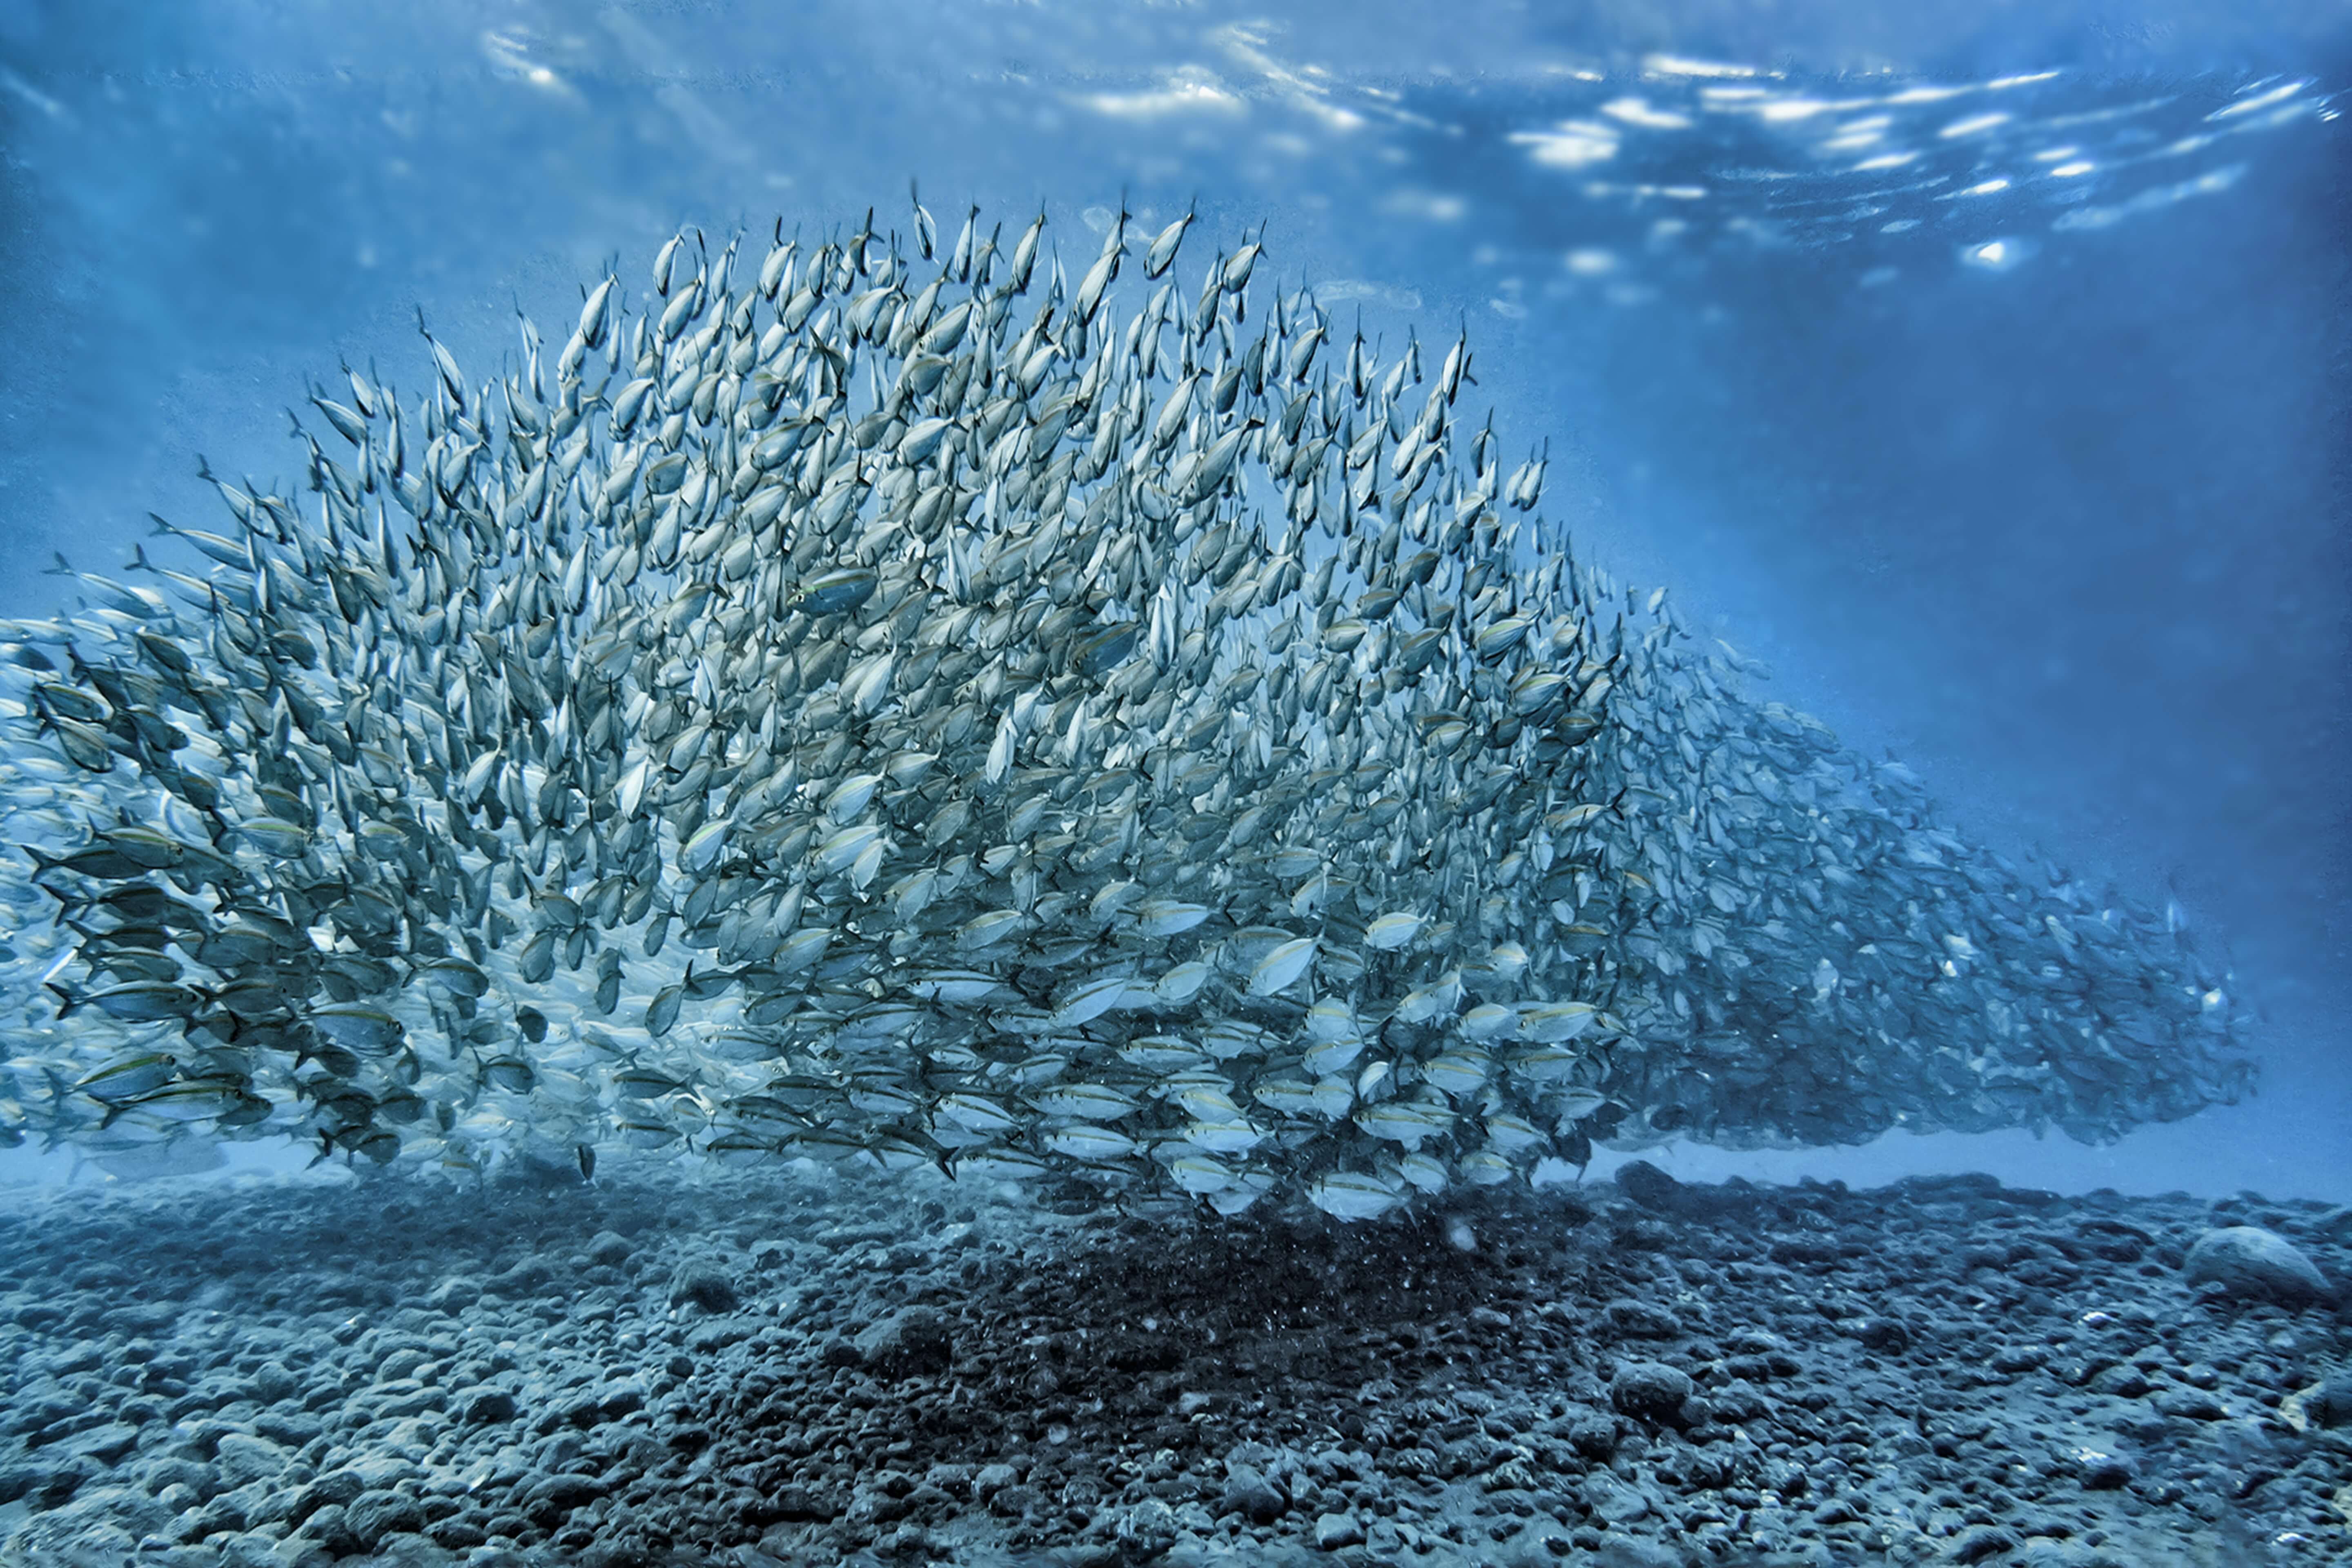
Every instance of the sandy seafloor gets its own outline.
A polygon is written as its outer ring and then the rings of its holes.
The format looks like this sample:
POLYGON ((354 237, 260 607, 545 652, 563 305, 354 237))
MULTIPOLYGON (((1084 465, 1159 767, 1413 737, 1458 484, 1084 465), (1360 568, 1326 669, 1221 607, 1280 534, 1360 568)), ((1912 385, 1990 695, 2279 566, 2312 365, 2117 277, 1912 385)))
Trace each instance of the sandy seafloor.
POLYGON ((0 1194, 0 1561, 10 1564, 971 1563, 2352 1563, 2352 1387, 2325 1382, 2352 1341, 2352 1312, 2336 1300, 2190 1279, 2189 1248, 2216 1226, 2263 1226, 2338 1284, 2352 1279, 2352 1212, 2292 1201, 2055 1195, 1976 1178, 1916 1179, 1882 1191, 1684 1185, 1637 1164, 1611 1183, 1443 1201, 1411 1217, 1343 1226, 1312 1212, 1225 1220, 1059 1211, 1051 1194, 971 1191, 937 1177, 788 1170, 687 1180, 657 1168, 473 1184, 265 1179, 0 1194))

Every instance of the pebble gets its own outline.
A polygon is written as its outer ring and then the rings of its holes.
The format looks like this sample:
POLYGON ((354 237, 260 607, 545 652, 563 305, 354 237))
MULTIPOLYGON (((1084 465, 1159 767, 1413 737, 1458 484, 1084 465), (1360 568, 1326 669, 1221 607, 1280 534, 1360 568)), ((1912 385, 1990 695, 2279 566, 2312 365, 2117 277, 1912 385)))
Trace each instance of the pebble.
POLYGON ((2127 1486, 2135 1477, 2135 1469, 2128 1459, 2119 1456, 2097 1451, 2083 1453, 2078 1474, 2082 1484, 2088 1490, 2116 1490, 2127 1486))
POLYGON ((2305 1400, 2304 1406, 2307 1418, 2326 1430, 2352 1426, 2352 1369, 2337 1368, 2323 1378, 2313 1394, 2305 1400))
POLYGON ((291 1456, 289 1450, 278 1443, 243 1432, 232 1431, 220 1435, 215 1443, 212 1462, 223 1489, 234 1489, 256 1481, 274 1479, 285 1469, 291 1456))
POLYGON ((1596 1516, 1612 1524, 1626 1524, 1651 1512, 1650 1500, 1639 1489, 1606 1473, 1587 1478, 1582 1489, 1582 1497, 1586 1507, 1596 1516))
POLYGON ((679 1265, 672 1276, 668 1296, 669 1304, 674 1307, 689 1303, 711 1313, 732 1312, 740 1300, 737 1287, 732 1276, 715 1261, 706 1258, 690 1258, 679 1265))
POLYGON ((1611 1330, 1619 1335, 1629 1337, 1672 1338, 1681 1331, 1681 1322, 1675 1312, 1656 1303, 1642 1300, 1621 1300, 1609 1302, 1603 1310, 1603 1316, 1611 1330))
POLYGON ((522 1510, 543 1522, 605 1495, 609 1489, 608 1483, 598 1476, 578 1473, 567 1473, 544 1477, 524 1487, 520 1499, 522 1510))
POLYGON ((432 1310, 455 1314, 462 1313, 479 1300, 482 1291, 480 1285, 474 1279, 463 1277, 454 1277, 443 1280, 425 1296, 424 1304, 432 1310))
POLYGON ((2250 1226, 2235 1226, 2206 1231, 2189 1249, 2183 1266, 2184 1276, 2190 1283, 2210 1283, 2234 1296, 2269 1299, 2289 1303, 2324 1300, 2331 1294, 2326 1278, 2297 1246, 2269 1229, 2250 1226))
POLYGON ((519 1409, 513 1393, 500 1387, 483 1385, 457 1390, 452 1397, 451 1403, 462 1420, 470 1424, 495 1424, 511 1420, 519 1409))
POLYGON ((1362 1544, 1365 1540, 1365 1531, 1352 1514, 1339 1513, 1323 1513, 1315 1521, 1315 1537, 1317 1547, 1326 1551, 1333 1551, 1362 1544))
POLYGON ((1258 1526, 1271 1524, 1287 1511, 1290 1500, 1259 1471, 1248 1466, 1229 1464, 1226 1481, 1218 1498, 1216 1510, 1219 1515, 1239 1513, 1258 1526))
POLYGON ((1672 1212, 1681 1206, 1685 1184, 1652 1163, 1634 1159, 1619 1167, 1613 1178, 1617 1185, 1632 1201, 1644 1208, 1659 1212, 1672 1212))
POLYGON ((418 1500, 394 1490, 378 1489, 362 1492, 343 1508, 343 1525, 362 1545, 372 1550, 386 1534, 421 1530, 426 1520, 418 1500))
POLYGON ((124 1423, 110 1423, 80 1432, 67 1442, 64 1451, 95 1459, 111 1466, 134 1449, 140 1441, 139 1427, 124 1423))
POLYGON ((295 1492, 283 1514, 264 1513, 257 1508, 247 1508, 248 1523, 260 1522, 274 1517, 282 1517, 298 1525, 306 1522, 310 1516, 325 1508, 344 1506, 367 1489, 367 1479, 354 1468, 341 1468, 320 1476, 295 1492))
POLYGON ((1974 1564, 2001 1554, 2016 1551, 2021 1544, 2018 1537, 2008 1531, 1995 1526, 1979 1526, 1967 1531, 1951 1547, 1949 1556, 1952 1561, 1964 1564, 1974 1564))
POLYGON ((1623 1364, 1610 1380, 1609 1395, 1612 1405, 1624 1414, 1650 1421, 1665 1422, 1677 1419, 1684 1405, 1695 1393, 1694 1382, 1687 1373, 1662 1363, 1643 1362, 1623 1364))
POLYGON ((632 1243, 614 1232, 608 1229, 597 1232, 584 1246, 583 1254, 593 1266, 616 1268, 626 1263, 634 1250, 632 1243))
POLYGON ((2227 1407, 2212 1393, 2194 1388, 2175 1388, 2158 1394, 2152 1402, 2156 1408, 2167 1415, 2185 1419, 2203 1421, 2221 1421, 2228 1416, 2227 1407))
POLYGON ((946 1371, 953 1357, 953 1341, 948 1320, 935 1309, 919 1306, 907 1308, 869 1326, 853 1341, 860 1365, 883 1375, 897 1378, 946 1371))

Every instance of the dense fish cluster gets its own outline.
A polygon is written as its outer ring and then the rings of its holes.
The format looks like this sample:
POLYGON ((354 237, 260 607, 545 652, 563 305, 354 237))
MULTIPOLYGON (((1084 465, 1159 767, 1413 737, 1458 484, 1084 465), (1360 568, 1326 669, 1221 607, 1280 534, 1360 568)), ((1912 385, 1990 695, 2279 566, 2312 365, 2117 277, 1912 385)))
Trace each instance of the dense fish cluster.
POLYGON ((641 312, 604 279, 551 360, 528 320, 511 364, 479 384, 435 340, 421 396, 353 371, 310 395, 301 498, 216 479, 230 521, 140 552, 124 581, 78 573, 85 605, 66 619, 7 622, 6 826, 28 857, 0 890, 13 916, 0 1130, 122 1160, 177 1139, 300 1137, 326 1154, 476 1172, 520 1152, 583 1163, 615 1143, 719 1160, 807 1155, 1197 1197, 1231 1213, 1279 1188, 1348 1219, 1667 1134, 1726 1142, 1858 1141, 1886 1128, 2046 1126, 2095 1140, 2241 1093, 2226 1002, 2165 924, 1972 848, 1938 826, 1907 772, 1846 754, 1817 721, 1744 696, 1739 657, 1685 632, 1660 593, 1623 592, 1538 521, 1543 456, 1515 465, 1459 410, 1470 349, 1370 344, 1299 290, 1268 292, 1260 245, 1239 242, 1180 291, 1174 270, 1190 216, 1147 240, 1121 212, 1066 275, 1036 222, 941 240, 919 206, 905 241, 862 228, 748 257, 681 237, 662 247, 641 312))

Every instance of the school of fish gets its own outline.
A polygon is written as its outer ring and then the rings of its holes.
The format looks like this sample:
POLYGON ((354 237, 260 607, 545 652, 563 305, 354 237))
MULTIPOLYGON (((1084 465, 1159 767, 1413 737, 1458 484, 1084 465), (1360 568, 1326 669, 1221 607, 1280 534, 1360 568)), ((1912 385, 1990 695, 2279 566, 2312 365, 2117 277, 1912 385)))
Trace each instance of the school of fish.
POLYGON ((118 578, 75 572, 81 606, 55 619, 5 622, 5 907, 0 1142, 47 1141, 106 1162, 184 1140, 297 1138, 325 1157, 467 1173, 626 1146, 721 1162, 800 1156, 1091 1185, 1107 1198, 1243 1209, 1271 1192, 1349 1220, 1673 1135, 1730 1144, 1852 1142, 1889 1128, 2055 1127, 2089 1141, 2235 1099, 2251 1085, 2226 997, 2165 921, 1970 847, 1938 824, 1907 770, 1853 757, 1817 721, 1745 695, 1747 660, 1686 632, 1662 593, 1622 590, 1538 518, 1546 457, 1507 465, 1492 426, 1459 413, 1470 348, 1381 347, 1287 289, 1245 235, 1179 289, 1189 214, 1147 237, 1121 210, 1066 273, 1036 221, 943 237, 919 205, 903 237, 863 226, 745 254, 683 235, 661 247, 641 311, 613 276, 594 283, 553 358, 529 321, 499 375, 477 382, 430 333, 421 394, 347 368, 295 422, 307 473, 297 496, 220 479, 221 531, 165 523, 118 578))

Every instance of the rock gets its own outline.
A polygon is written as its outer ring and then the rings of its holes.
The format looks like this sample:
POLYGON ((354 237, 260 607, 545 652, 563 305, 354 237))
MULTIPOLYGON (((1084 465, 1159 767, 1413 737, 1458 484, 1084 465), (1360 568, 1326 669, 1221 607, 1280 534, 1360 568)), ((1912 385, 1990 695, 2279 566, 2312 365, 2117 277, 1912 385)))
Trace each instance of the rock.
POLYGON ((77 1435, 62 1446, 66 1453, 86 1456, 111 1466, 136 1448, 139 1439, 139 1428, 129 1424, 117 1422, 89 1429, 77 1435))
POLYGON ((1680 1323, 1672 1312, 1655 1303, 1632 1300, 1619 1300, 1609 1302, 1603 1309, 1603 1315, 1613 1332, 1627 1337, 1669 1338, 1680 1331, 1680 1323))
POLYGON ((267 1361, 250 1374, 250 1385, 255 1394, 265 1404, 275 1405, 293 1397, 302 1387, 300 1380, 283 1362, 267 1361))
POLYGON ((813 1489, 796 1484, 788 1484, 778 1489, 763 1504, 763 1512, 779 1522, 826 1521, 835 1517, 836 1510, 829 1495, 813 1489))
POLYGON ((2175 1388, 2158 1394, 2153 1402, 2156 1408, 2167 1415, 2186 1419, 2210 1421, 2225 1419, 2228 1413, 2221 1401, 2210 1392, 2193 1388, 2175 1388))
POLYGON ((2126 1487, 2135 1477, 2134 1468, 2128 1460, 2121 1457, 2094 1450, 2086 1450, 2081 1455, 2079 1479, 2086 1490, 2116 1490, 2126 1487))
POLYGON ((1973 1564, 2017 1549, 2020 1544, 2018 1538, 2007 1531, 1993 1526, 1979 1526, 1969 1531, 1956 1542, 1948 1553, 1951 1560, 1965 1564, 1973 1564))
POLYGON ((1993 1371, 2007 1375, 2013 1375, 2032 1371, 2043 1365, 2050 1358, 2049 1348, 2039 1345, 2003 1345, 1995 1351, 1987 1363, 1993 1371))
POLYGON ((2302 1251, 2284 1237, 2260 1226, 2236 1226, 2206 1231, 2189 1249, 2182 1268, 2189 1282, 2214 1284, 2230 1295, 2296 1303, 2326 1300, 2331 1294, 2325 1277, 2302 1251))
POLYGON ((86 1489, 77 1498, 35 1516, 7 1538, 0 1552, 0 1562, 73 1568, 82 1564, 129 1563, 147 1556, 137 1549, 141 1536, 167 1529, 172 1517, 163 1505, 132 1488, 110 1486, 86 1489))
POLYGON ((433 1352, 428 1352, 423 1344, 402 1344, 399 1350, 393 1350, 376 1363, 376 1383, 400 1383, 401 1378, 416 1376, 416 1369, 433 1358, 433 1352))
POLYGON ((2330 1430, 2352 1426, 2352 1369, 2338 1369, 2327 1374, 2307 1398, 2304 1406, 2306 1416, 2315 1425, 2330 1430))
POLYGON ((687 1343, 689 1350, 702 1355, 711 1355, 730 1346, 756 1337, 760 1326, 740 1318, 714 1320, 696 1328, 689 1335, 687 1343))
POLYGON ((483 1289, 510 1298, 533 1296, 556 1278, 555 1269, 544 1259, 534 1255, 525 1257, 499 1273, 492 1275, 483 1281, 483 1289))
POLYGON ((479 1300, 482 1292, 480 1285, 471 1279, 464 1277, 452 1277, 445 1279, 425 1296, 424 1304, 429 1310, 455 1314, 461 1313, 479 1300))
POLYGON ((421 1531, 426 1521, 418 1500, 394 1490, 379 1489, 363 1492, 344 1507, 344 1526, 363 1548, 373 1551, 383 1536, 395 1532, 421 1531))
POLYGON ((257 1530, 268 1524, 282 1523, 291 1526, 290 1513, 300 1495, 299 1490, 258 1480, 247 1486, 217 1495, 209 1506, 234 1511, 242 1521, 240 1529, 257 1530))
MULTIPOLYGON (((1604 1538, 1601 1555, 1589 1560, 1610 1568, 1690 1568, 1695 1560, 1675 1546, 1634 1535, 1613 1533, 1604 1538)), ((1787 1561, 1830 1563, 1834 1558, 1808 1558, 1787 1561)), ((1554 1561, 1548 1555, 1543 1561, 1554 1561)))
MULTIPOLYGON (((324 1474, 298 1489, 284 1517, 296 1525, 302 1525, 313 1514, 329 1506, 339 1507, 351 1501, 367 1489, 367 1479, 354 1469, 346 1467, 324 1474)), ((258 1522, 265 1516, 248 1508, 248 1522, 258 1522)))
POLYGON ((349 1529, 344 1508, 338 1504, 327 1504, 310 1513, 300 1527, 299 1537, 315 1542, 333 1556, 342 1556, 360 1550, 363 1544, 349 1529))
POLYGON ((887 1376, 902 1377, 947 1370, 952 1359, 952 1341, 947 1318, 933 1309, 919 1306, 907 1308, 866 1328, 854 1342, 861 1363, 868 1370, 887 1376))
POLYGON ((1042 1506, 1043 1500, 1035 1489, 1024 1484, 1013 1484, 1000 1489, 989 1499, 988 1505, 992 1512, 1010 1518, 1024 1515, 1032 1509, 1042 1506))
POLYGON ((488 1534, 478 1519, 470 1513, 461 1512, 448 1518, 429 1523, 423 1534, 435 1543, 454 1552, 461 1552, 485 1544, 488 1534))
POLYGON ((1628 1198, 1643 1207, 1659 1212, 1671 1212, 1680 1207, 1683 1195, 1683 1184, 1655 1165, 1646 1161, 1633 1160, 1619 1168, 1613 1176, 1616 1184, 1628 1198))
POLYGON ((607 1494, 608 1483, 599 1477, 576 1472, 544 1477, 521 1493, 520 1503, 525 1511, 537 1522, 551 1527, 572 1510, 607 1494))
POLYGON ((283 1445, 289 1449, 299 1449, 320 1436, 324 1429, 324 1424, 318 1416, 301 1411, 279 1408, 264 1412, 253 1418, 252 1426, 256 1434, 283 1445))
POLYGON ((1584 1458, 1605 1461, 1613 1455, 1619 1441, 1618 1424, 1609 1416, 1596 1413, 1589 1413, 1572 1418, 1568 1424, 1564 1435, 1571 1448, 1584 1458))
POLYGON ((189 1525, 188 1539, 200 1540, 217 1532, 244 1531, 250 1522, 242 1510, 227 1496, 215 1498, 202 1507, 189 1525))
POLYGON ((1651 1501, 1643 1491, 1610 1475, 1596 1474, 1586 1478, 1582 1489, 1583 1500, 1592 1513, 1611 1524, 1626 1524, 1651 1512, 1651 1501))
POLYGON ((739 1302, 738 1291, 730 1274, 709 1258, 690 1258, 681 1263, 673 1275, 667 1299, 673 1307, 690 1304, 713 1313, 732 1311, 739 1302))
POLYGON ((224 1568, 279 1568, 280 1561, 276 1552, 277 1540, 268 1533, 239 1531, 206 1542, 206 1550, 216 1553, 214 1561, 224 1568))
POLYGON ((973 1477, 971 1482, 972 1494, 978 1500, 985 1501, 996 1492, 1015 1484, 1018 1479, 1018 1472, 1010 1465, 996 1463, 982 1467, 973 1477))
POLYGON ((513 1394, 505 1389, 490 1385, 478 1385, 458 1390, 452 1397, 451 1404, 461 1420, 468 1424, 494 1424, 511 1420, 517 1413, 518 1405, 513 1394))
POLYGON ((138 1484, 151 1493, 159 1494, 171 1486, 183 1486, 207 1496, 219 1489, 219 1477, 214 1467, 189 1458, 173 1455, 142 1460, 134 1470, 138 1484))
POLYGON ((1229 1464, 1226 1482, 1217 1500, 1216 1514, 1239 1513, 1256 1525, 1270 1524, 1283 1516, 1289 1505, 1287 1498, 1255 1468, 1229 1464))
POLYGON ((290 1451, 273 1441, 239 1432, 229 1432, 218 1437, 213 1460, 222 1489, 236 1489, 256 1481, 277 1479, 291 1458, 290 1451))
POLYGON ((625 1238, 611 1230, 603 1230, 591 1238, 583 1250, 590 1262, 597 1266, 616 1268, 626 1262, 633 1251, 631 1244, 625 1238))
POLYGON ((599 1414, 606 1420, 617 1420, 646 1406, 647 1395, 644 1383, 633 1378, 621 1378, 603 1385, 597 1392, 599 1414))
POLYGON ((2091 1379, 2089 1386, 2095 1392, 2120 1399, 2135 1399, 2147 1394, 2154 1385, 2138 1367, 2126 1364, 2107 1369, 2091 1379))
POLYGON ((1324 1513, 1317 1519, 1315 1528, 1316 1545, 1322 1550, 1332 1551, 1362 1544, 1366 1537, 1361 1526, 1351 1514, 1324 1513))
POLYGON ((362 1452, 340 1468, 341 1473, 356 1479, 362 1490, 393 1487, 415 1479, 415 1468, 410 1461, 394 1451, 383 1448, 370 1452, 362 1452))
POLYGON ((1689 1376, 1677 1369, 1657 1363, 1633 1363, 1622 1366, 1611 1382, 1609 1391, 1612 1403, 1621 1412, 1643 1419, 1668 1423, 1677 1418, 1685 1402, 1691 1397, 1695 1387, 1689 1376))
POLYGON ((1909 1348, 1912 1336, 1906 1325, 1894 1318, 1874 1316, 1863 1319, 1853 1329, 1853 1337, 1867 1349, 1898 1353, 1909 1348))
POLYGON ((1122 1511, 1113 1529, 1113 1538, 1132 1562, 1147 1563, 1165 1554, 1176 1542, 1180 1524, 1174 1510, 1160 1499, 1150 1497, 1122 1511))

